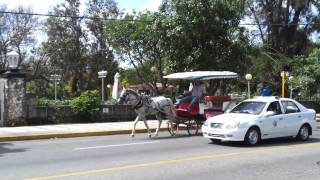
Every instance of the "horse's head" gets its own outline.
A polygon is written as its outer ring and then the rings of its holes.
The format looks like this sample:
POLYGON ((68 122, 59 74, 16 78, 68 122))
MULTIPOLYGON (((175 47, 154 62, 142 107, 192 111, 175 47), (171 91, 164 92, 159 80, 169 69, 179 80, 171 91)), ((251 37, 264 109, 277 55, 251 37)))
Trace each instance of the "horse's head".
POLYGON ((131 104, 130 105, 134 104, 137 99, 138 99, 139 95, 138 93, 133 90, 129 89, 123 89, 121 92, 120 96, 118 100, 119 105, 120 104, 125 103, 131 104))
POLYGON ((123 88, 123 90, 122 90, 118 99, 118 103, 121 104, 122 104, 128 100, 128 96, 129 94, 127 90, 128 89, 123 88))

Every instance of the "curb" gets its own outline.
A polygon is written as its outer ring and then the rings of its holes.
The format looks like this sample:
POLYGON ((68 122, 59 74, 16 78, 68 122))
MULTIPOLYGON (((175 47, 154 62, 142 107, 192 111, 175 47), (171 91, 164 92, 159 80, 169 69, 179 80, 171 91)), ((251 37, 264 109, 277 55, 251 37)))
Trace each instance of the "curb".
MULTIPOLYGON (((94 136, 113 135, 127 134, 131 134, 132 130, 127 129, 125 130, 110 130, 102 131, 82 132, 78 132, 62 133, 42 134, 32 135, 14 136, 0 137, 0 142, 11 141, 33 140, 45 139, 58 138, 66 138, 81 137, 94 136)), ((147 129, 136 129, 135 133, 147 133, 147 129)), ((167 131, 167 128, 160 128, 159 131, 167 131)), ((151 131, 155 131, 157 129, 155 128, 150 128, 151 131)))

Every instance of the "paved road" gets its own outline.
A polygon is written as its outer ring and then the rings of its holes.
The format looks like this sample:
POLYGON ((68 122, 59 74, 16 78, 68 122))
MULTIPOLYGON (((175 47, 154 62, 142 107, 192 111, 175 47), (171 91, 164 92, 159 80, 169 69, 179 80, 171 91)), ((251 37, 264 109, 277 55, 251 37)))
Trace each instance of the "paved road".
POLYGON ((240 143, 231 143, 213 144, 200 136, 191 137, 187 136, 171 137, 166 132, 161 132, 158 138, 148 139, 145 134, 139 134, 133 139, 128 135, 122 135, 76 138, 41 140, 13 142, 0 143, 0 180, 19 179, 31 179, 35 180, 46 179, 75 179, 79 180, 86 179, 108 179, 112 180, 123 179, 137 180, 142 179, 172 179, 176 180, 197 179, 216 179, 221 180, 228 179, 232 180, 271 179, 293 180, 297 179, 320 180, 320 131, 315 131, 313 138, 306 143, 297 142, 291 139, 268 140, 258 147, 247 147, 240 143))

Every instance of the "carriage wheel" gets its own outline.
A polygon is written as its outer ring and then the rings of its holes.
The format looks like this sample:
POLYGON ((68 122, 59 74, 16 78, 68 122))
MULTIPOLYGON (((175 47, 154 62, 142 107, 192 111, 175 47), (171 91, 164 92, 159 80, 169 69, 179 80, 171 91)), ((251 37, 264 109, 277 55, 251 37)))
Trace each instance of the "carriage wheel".
POLYGON ((168 121, 168 130, 171 135, 174 136, 177 134, 178 134, 178 124, 176 123, 172 123, 172 127, 171 125, 168 121))
POLYGON ((196 121, 198 120, 188 120, 187 123, 187 129, 188 133, 190 136, 195 135, 199 134, 198 133, 199 128, 200 126, 198 122, 196 121))

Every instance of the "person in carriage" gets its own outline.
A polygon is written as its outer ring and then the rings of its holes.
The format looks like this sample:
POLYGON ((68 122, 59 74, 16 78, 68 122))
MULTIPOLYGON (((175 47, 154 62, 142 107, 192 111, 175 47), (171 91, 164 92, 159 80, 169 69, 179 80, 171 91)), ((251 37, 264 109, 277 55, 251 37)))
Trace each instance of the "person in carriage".
POLYGON ((182 95, 183 97, 175 103, 177 109, 180 105, 182 103, 189 103, 187 110, 190 111, 190 110, 195 103, 199 103, 200 101, 207 93, 205 84, 199 80, 195 80, 194 79, 192 88, 188 89, 190 90, 186 92, 182 95))

